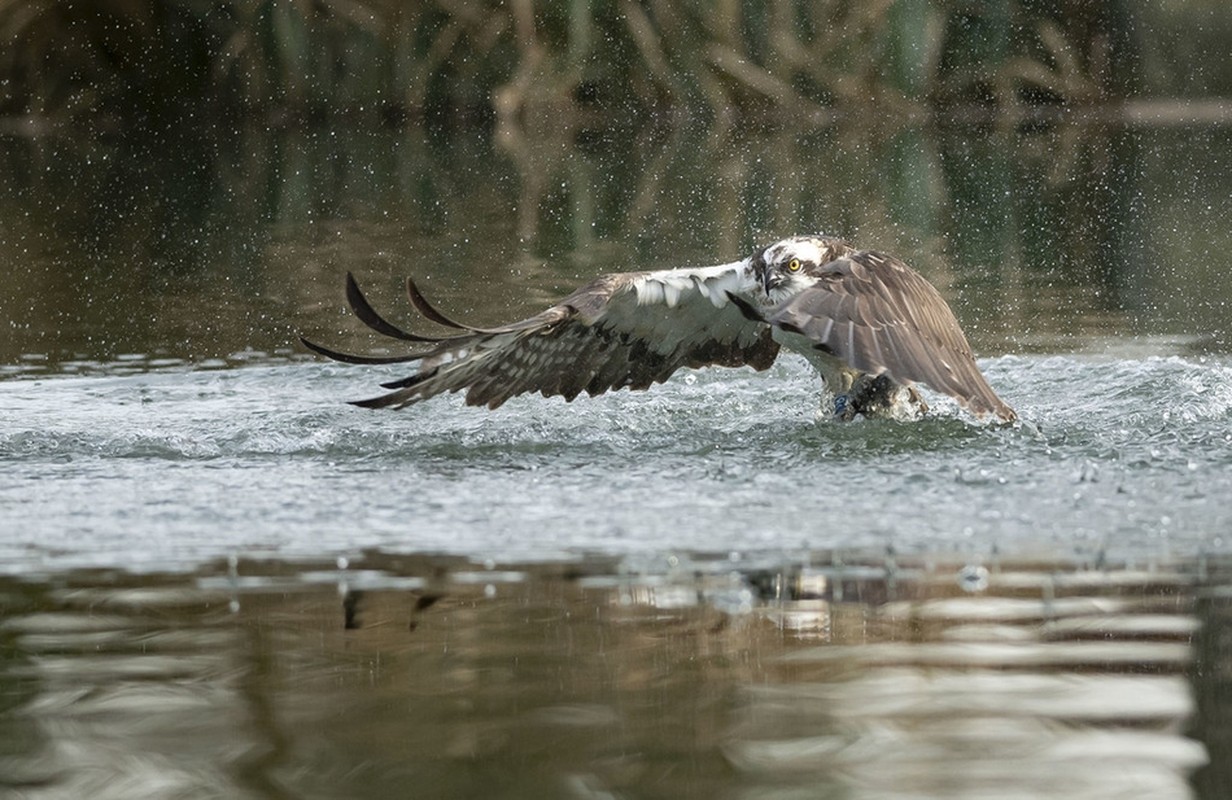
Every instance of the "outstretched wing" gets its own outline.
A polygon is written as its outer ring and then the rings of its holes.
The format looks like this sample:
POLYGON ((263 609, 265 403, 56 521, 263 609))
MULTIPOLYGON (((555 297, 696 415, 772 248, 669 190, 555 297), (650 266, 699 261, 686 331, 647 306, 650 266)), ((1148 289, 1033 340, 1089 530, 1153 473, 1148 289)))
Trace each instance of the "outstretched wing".
POLYGON ((803 335, 857 370, 873 374, 886 373, 899 383, 920 382, 949 395, 977 414, 992 413, 1007 421, 1017 419, 1014 411, 995 394, 978 368, 969 345, 950 307, 931 284, 900 260, 876 252, 858 251, 823 266, 817 284, 788 300, 765 317, 770 324, 803 335))
POLYGON ((744 366, 767 369, 779 351, 766 324, 749 320, 728 300, 728 293, 747 295, 758 285, 749 262, 743 261, 714 267, 605 275, 582 287, 556 305, 528 319, 497 328, 477 328, 457 323, 429 305, 409 278, 406 285, 411 304, 428 320, 459 332, 451 337, 429 337, 406 332, 381 317, 365 299, 350 274, 347 278, 347 297, 358 318, 377 332, 401 340, 422 344, 426 347, 401 356, 358 356, 337 352, 302 339, 306 347, 336 360, 363 364, 418 363, 417 373, 384 385, 391 392, 354 404, 366 407, 403 407, 444 392, 466 391, 466 403, 495 408, 513 396, 531 392, 574 398, 584 391, 593 396, 617 388, 643 389, 665 380, 681 367, 744 366))

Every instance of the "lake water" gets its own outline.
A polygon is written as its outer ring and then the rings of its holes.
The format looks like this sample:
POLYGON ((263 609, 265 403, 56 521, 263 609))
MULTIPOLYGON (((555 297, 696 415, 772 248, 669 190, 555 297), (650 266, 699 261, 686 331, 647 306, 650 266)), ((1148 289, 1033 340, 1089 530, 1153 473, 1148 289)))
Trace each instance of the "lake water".
POLYGON ((0 788, 17 797, 900 797, 1224 797, 1232 787, 1228 682, 1232 469, 1232 269, 1232 133, 1221 128, 797 131, 719 138, 683 129, 593 130, 549 120, 517 135, 481 131, 241 131, 0 140, 0 306, 7 331, 0 344, 0 788), (410 320, 398 285, 410 273, 441 308, 482 325, 529 315, 598 272, 728 262, 773 237, 822 230, 905 257, 942 289, 963 321, 989 380, 1023 419, 1015 427, 980 426, 934 395, 935 414, 915 423, 818 421, 816 376, 790 357, 769 369, 682 373, 656 390, 574 401, 523 396, 490 413, 448 396, 393 414, 348 407, 398 371, 320 362, 294 344, 299 332, 345 350, 377 347, 343 305, 343 274, 352 271, 391 319, 410 320))

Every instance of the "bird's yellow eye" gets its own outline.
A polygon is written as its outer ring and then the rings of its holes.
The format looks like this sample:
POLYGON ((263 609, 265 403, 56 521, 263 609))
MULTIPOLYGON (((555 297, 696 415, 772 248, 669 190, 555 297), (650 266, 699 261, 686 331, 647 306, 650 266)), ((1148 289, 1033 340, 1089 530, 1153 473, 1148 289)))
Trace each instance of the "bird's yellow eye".
POLYGON ((787 267, 788 271, 794 273, 799 271, 802 267, 801 263, 799 259, 793 258, 788 262, 787 267))

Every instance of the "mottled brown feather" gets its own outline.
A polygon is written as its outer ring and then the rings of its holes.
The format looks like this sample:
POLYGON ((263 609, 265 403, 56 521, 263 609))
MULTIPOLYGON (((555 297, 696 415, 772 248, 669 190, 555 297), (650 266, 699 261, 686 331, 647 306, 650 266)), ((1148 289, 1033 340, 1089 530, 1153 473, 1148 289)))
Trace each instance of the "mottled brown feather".
POLYGON ((872 374, 886 373, 898 383, 919 382, 954 397, 977 414, 992 413, 1009 422, 1016 418, 1014 411, 997 396, 981 374, 968 343, 952 311, 938 291, 920 275, 897 258, 869 251, 856 251, 820 267, 815 284, 764 315, 767 322, 806 335, 853 368, 872 374))
MULTIPOLYGON (((420 373, 386 384, 395 391, 355 403, 366 408, 403 407, 444 392, 465 391, 467 404, 496 408, 513 396, 533 392, 572 399, 584 391, 592 396, 618 388, 643 389, 666 380, 681 367, 744 366, 765 369, 772 364, 779 348, 770 335, 770 327, 746 320, 733 305, 717 308, 697 289, 684 291, 674 308, 663 302, 639 307, 635 284, 649 273, 620 273, 602 276, 542 313, 503 327, 482 329, 456 322, 431 306, 411 280, 407 285, 412 305, 429 320, 468 332, 435 342, 434 346, 396 359, 420 362, 420 373), (666 350, 653 332, 663 326, 671 327, 677 342, 666 350)), ((351 305, 365 311, 360 317, 377 331, 401 338, 428 338, 406 333, 378 317, 350 280, 347 291, 357 294, 351 305)), ((313 345, 314 350, 343 361, 367 358, 350 356, 313 345)))
POLYGON ((620 388, 643 389, 666 380, 681 367, 715 366, 769 368, 779 351, 771 326, 805 337, 800 349, 815 356, 821 350, 858 372, 887 376, 899 384, 923 383, 954 398, 977 414, 992 413, 1009 422, 1016 414, 988 386, 952 311, 933 286, 900 260, 873 251, 857 251, 839 240, 823 237, 795 237, 777 243, 738 263, 693 269, 603 275, 541 313, 504 326, 480 329, 454 320, 430 305, 411 279, 405 284, 411 305, 426 319, 459 332, 447 338, 409 333, 380 316, 364 298, 353 278, 347 275, 347 299, 359 319, 380 334, 426 346, 401 356, 353 356, 304 341, 315 352, 343 361, 368 364, 419 362, 417 373, 382 384, 390 392, 355 404, 366 407, 403 407, 444 392, 464 392, 467 404, 496 408, 511 397, 530 392, 572 400, 583 392, 593 395, 620 388), (810 265, 796 277, 792 295, 777 305, 766 305, 789 262, 799 268, 796 252, 810 265))

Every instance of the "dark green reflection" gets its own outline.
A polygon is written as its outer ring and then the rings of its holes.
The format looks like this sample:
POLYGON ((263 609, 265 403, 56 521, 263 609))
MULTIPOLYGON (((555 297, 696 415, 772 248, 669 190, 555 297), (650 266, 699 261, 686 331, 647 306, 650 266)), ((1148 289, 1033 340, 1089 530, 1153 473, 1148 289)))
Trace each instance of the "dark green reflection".
POLYGON ((353 270, 388 306, 405 274, 415 274, 444 307, 487 323, 525 314, 599 272, 734 260, 768 238, 820 230, 908 258, 949 295, 981 354, 1100 347, 1099 342, 1143 335, 1161 352, 1227 349, 1231 271, 1222 268, 1232 178, 1230 133, 1222 129, 1134 129, 1063 125, 1026 131, 860 126, 717 137, 703 128, 643 126, 589 129, 567 119, 543 118, 495 134, 483 128, 358 131, 349 129, 179 128, 93 140, 0 138, 0 183, 12 188, 0 198, 0 256, 9 268, 0 296, 12 332, 0 342, 0 360, 10 365, 33 353, 49 364, 140 354, 194 361, 291 348, 297 331, 353 334, 340 316, 342 275, 353 270))

